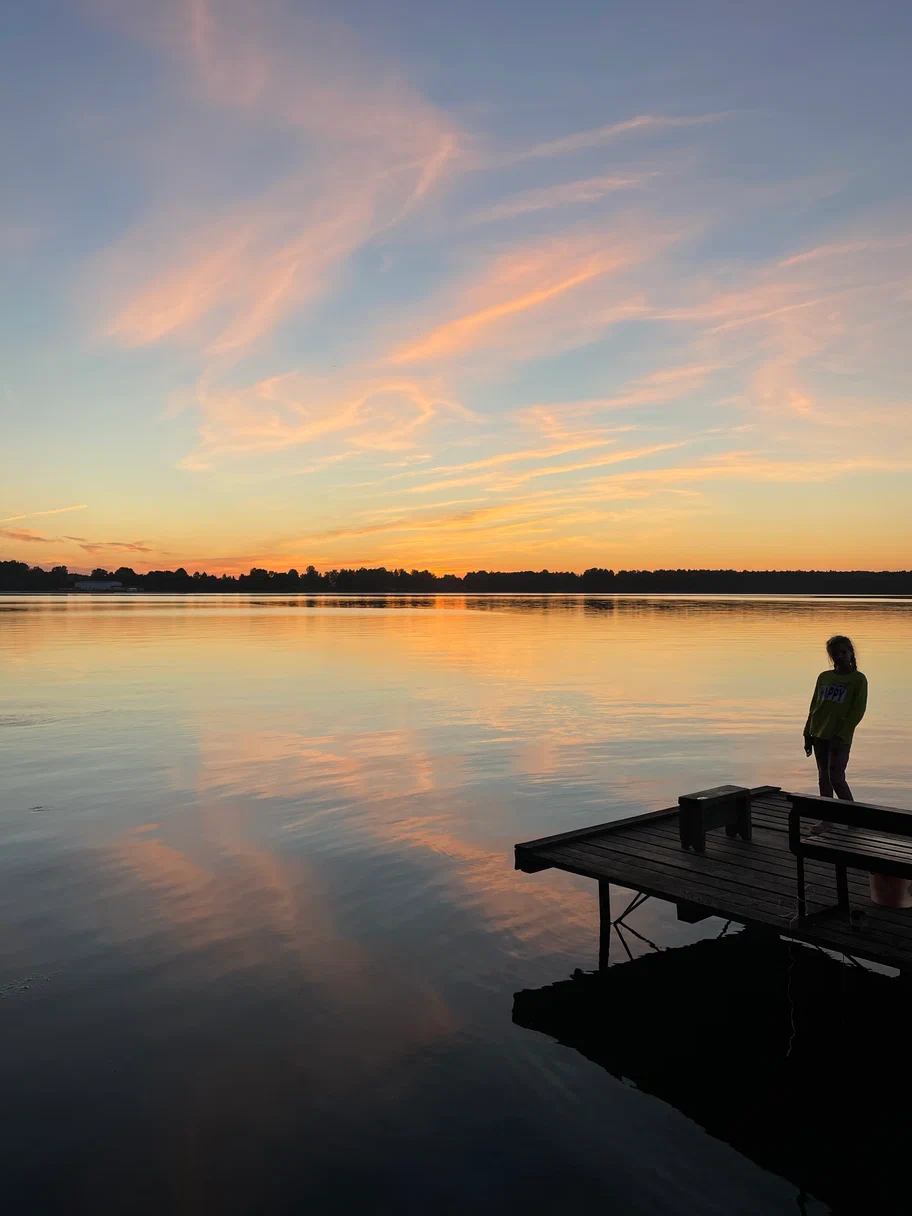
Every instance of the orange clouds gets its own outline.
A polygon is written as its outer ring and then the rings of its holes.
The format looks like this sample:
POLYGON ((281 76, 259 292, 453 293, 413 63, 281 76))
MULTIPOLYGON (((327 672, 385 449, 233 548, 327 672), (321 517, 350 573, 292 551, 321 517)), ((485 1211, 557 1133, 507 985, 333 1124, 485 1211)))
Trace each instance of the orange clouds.
MULTIPOLYGON (((416 435, 440 413, 470 418, 464 407, 437 394, 416 379, 380 378, 350 385, 290 373, 235 390, 200 387, 198 400, 202 414, 200 447, 182 463, 186 469, 203 469, 217 456, 229 456, 255 452, 273 452, 331 438, 341 438, 354 449, 392 452, 410 446, 416 435)), ((325 457, 327 464, 337 461, 338 455, 325 457)))
MULTIPOLYGON (((162 543, 181 561, 186 553, 258 555, 257 564, 306 559, 311 542, 329 564, 357 560, 515 564, 523 554, 545 552, 550 564, 609 563, 663 530, 671 563, 676 543, 690 543, 692 511, 717 512, 708 538, 738 509, 734 484, 778 483, 777 494, 902 466, 911 442, 903 367, 912 246, 900 223, 873 218, 822 234, 797 219, 786 243, 774 244, 782 218, 841 188, 817 165, 796 181, 745 175, 731 151, 739 115, 596 111, 588 128, 560 136, 503 149, 479 105, 446 110, 407 79, 405 71, 332 22, 314 20, 300 5, 240 0, 123 0, 116 15, 164 52, 170 97, 155 148, 130 147, 149 184, 149 203, 95 268, 106 338, 173 378, 162 391, 189 411, 163 431, 168 460, 201 476, 174 480, 187 488, 187 522, 210 491, 231 503, 219 524, 180 523, 162 543), (747 433, 753 450, 734 456, 729 449, 747 433), (370 553, 348 544, 368 535, 377 541, 370 553), (171 115, 186 113, 191 132, 184 136, 171 115), (644 145, 663 153, 642 161, 644 145)), ((756 522, 745 505, 744 529, 756 522)))
POLYGON ((618 274, 644 258, 664 243, 661 237, 625 237, 615 232, 582 235, 544 243, 539 242, 497 258, 476 280, 466 281, 454 305, 459 315, 431 328, 425 335, 394 350, 389 362, 400 364, 451 359, 484 346, 515 347, 521 342, 529 354, 542 347, 530 345, 529 329, 522 324, 530 314, 532 323, 547 327, 552 347, 591 327, 601 328, 637 312, 639 305, 623 301, 614 311, 606 311, 604 291, 597 298, 577 290, 606 276, 618 274))
POLYGON ((444 465, 436 466, 430 471, 437 472, 445 472, 491 468, 499 465, 531 460, 542 459, 581 450, 608 445, 615 440, 608 438, 601 438, 595 440, 554 445, 544 448, 530 449, 499 453, 492 456, 458 465, 444 465))
POLYGON ((0 523, 6 523, 34 517, 54 515, 87 509, 87 503, 59 508, 33 511, 18 514, 0 519, 0 523))
MULTIPOLYGON (((584 522, 593 525, 621 520, 621 514, 601 510, 598 505, 608 499, 621 500, 648 496, 652 489, 627 486, 627 480, 638 475, 625 473, 608 481, 591 480, 581 487, 577 485, 475 506, 473 501, 453 504, 463 509, 443 510, 452 504, 441 502, 422 507, 398 506, 381 511, 369 510, 364 520, 297 538, 296 545, 319 546, 366 536, 387 535, 398 547, 403 536, 426 534, 439 551, 444 552, 455 542, 465 547, 467 534, 483 545, 494 535, 511 537, 514 543, 522 536, 549 536, 553 544, 560 544, 569 524, 584 522), (580 503, 597 509, 580 513, 580 503)), ((621 450, 596 460, 548 466, 510 475, 495 467, 468 477, 419 484, 400 491, 406 494, 429 494, 454 485, 483 484, 489 494, 502 495, 542 476, 554 476, 636 460, 680 445, 652 445, 637 449, 621 450)), ((661 476, 652 490, 663 491, 661 476)), ((513 459, 522 461, 527 454, 514 453, 513 459)), ((671 470, 654 470, 661 475, 671 470)), ((642 475, 649 481, 649 471, 642 475)))
POLYGON ((683 441, 669 443, 655 444, 613 453, 593 460, 577 462, 565 465, 544 467, 531 470, 511 476, 508 481, 501 489, 508 490, 537 478, 605 466, 637 459, 683 446, 683 441))
POLYGON ((472 344, 479 332, 494 322, 538 306, 604 272, 598 265, 582 270, 554 284, 505 301, 438 327, 419 343, 401 350, 392 357, 391 362, 396 363, 412 362, 433 357, 452 355, 472 344))
POLYGON ((718 481, 779 482, 805 483, 834 481, 848 475, 869 472, 905 472, 912 469, 912 459, 882 460, 864 457, 842 459, 824 458, 793 459, 748 451, 718 454, 694 465, 625 472, 622 479, 626 485, 655 486, 670 486, 718 481))
MULTIPOLYGON (((685 465, 635 469, 625 468, 556 489, 511 495, 505 500, 481 505, 436 503, 422 508, 395 506, 383 511, 364 511, 362 520, 296 538, 294 552, 339 552, 339 545, 366 537, 383 539, 377 563, 391 552, 403 561, 437 561, 436 568, 470 568, 488 564, 477 556, 497 552, 532 555, 545 548, 576 569, 587 563, 585 556, 606 543, 626 551, 636 548, 636 538, 658 527, 673 536, 696 517, 706 521, 716 508, 703 492, 714 484, 796 487, 842 482, 846 477, 878 472, 898 474, 912 469, 912 460, 833 459, 825 458, 796 460, 752 451, 732 451, 705 457, 685 465)), ((615 453, 609 458, 618 464, 653 452, 648 449, 615 453)), ((553 466, 553 473, 565 474, 599 466, 582 461, 579 465, 553 466)), ((504 484, 491 481, 486 488, 495 494, 504 484)), ((508 566, 507 559, 497 561, 497 566, 508 566)))
MULTIPOLYGON (((504 474, 490 472, 467 478, 438 480, 410 487, 404 492, 413 493, 427 493, 451 486, 487 483, 492 491, 502 493, 508 491, 537 478, 610 465, 636 459, 681 446, 680 442, 655 444, 633 449, 619 451, 595 459, 560 465, 545 465, 521 472, 504 474)), ((528 459, 529 453, 518 452, 490 462, 489 467, 509 461, 520 461, 528 459)), ((554 449, 543 454, 552 455, 580 449, 570 447, 554 449)), ((580 444, 580 448, 602 444, 580 444)), ((483 468, 487 462, 479 462, 483 468)), ((469 464, 466 468, 477 467, 469 464)), ((613 442, 605 439, 604 443, 613 442)))
POLYGON ((524 407, 520 416, 546 436, 563 437, 573 433, 566 430, 567 424, 590 418, 600 413, 622 408, 672 404, 686 398, 704 388, 715 373, 723 370, 719 365, 696 363, 658 370, 639 378, 614 395, 602 398, 524 407))

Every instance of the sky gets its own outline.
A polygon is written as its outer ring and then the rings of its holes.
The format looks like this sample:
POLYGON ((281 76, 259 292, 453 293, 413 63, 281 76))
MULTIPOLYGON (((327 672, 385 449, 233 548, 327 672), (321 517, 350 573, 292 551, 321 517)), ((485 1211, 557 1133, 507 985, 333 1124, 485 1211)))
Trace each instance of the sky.
POLYGON ((235 571, 381 564, 434 570, 701 567, 909 568, 912 536, 912 127, 912 9, 895 3, 564 0, 469 0, 450 6, 426 0, 256 0, 34 0, 6 12, 0 60, 0 557, 49 566, 235 571))

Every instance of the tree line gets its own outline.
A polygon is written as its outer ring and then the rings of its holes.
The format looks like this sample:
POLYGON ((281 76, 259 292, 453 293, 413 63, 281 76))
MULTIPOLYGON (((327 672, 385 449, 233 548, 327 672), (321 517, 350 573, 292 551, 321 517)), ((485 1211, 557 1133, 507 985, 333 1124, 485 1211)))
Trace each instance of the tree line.
POLYGON ((595 567, 582 571, 471 571, 462 576, 452 574, 436 575, 426 570, 372 568, 318 570, 310 564, 302 573, 293 568, 284 572, 255 568, 242 575, 190 573, 184 568, 138 573, 126 566, 111 571, 98 567, 88 576, 71 572, 65 565, 47 569, 15 561, 0 561, 0 592, 41 592, 70 590, 81 580, 118 581, 125 587, 152 593, 325 593, 342 594, 391 593, 620 593, 882 595, 912 595, 912 571, 719 570, 707 569, 610 570, 595 567))

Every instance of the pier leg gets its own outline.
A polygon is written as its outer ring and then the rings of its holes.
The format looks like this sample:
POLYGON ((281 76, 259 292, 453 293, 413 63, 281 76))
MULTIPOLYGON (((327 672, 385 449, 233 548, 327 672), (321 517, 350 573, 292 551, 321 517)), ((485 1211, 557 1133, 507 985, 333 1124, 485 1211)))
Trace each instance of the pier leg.
POLYGON ((607 969, 609 962, 611 925, 610 884, 607 880, 600 879, 598 884, 599 900, 599 970, 607 969))
POLYGON ((849 911, 849 900, 847 880, 847 873, 845 865, 836 864, 836 879, 838 906, 840 911, 848 917, 849 911))
POLYGON ((799 856, 797 859, 797 884, 798 906, 798 914, 799 918, 804 918, 807 914, 805 886, 804 858, 799 856))

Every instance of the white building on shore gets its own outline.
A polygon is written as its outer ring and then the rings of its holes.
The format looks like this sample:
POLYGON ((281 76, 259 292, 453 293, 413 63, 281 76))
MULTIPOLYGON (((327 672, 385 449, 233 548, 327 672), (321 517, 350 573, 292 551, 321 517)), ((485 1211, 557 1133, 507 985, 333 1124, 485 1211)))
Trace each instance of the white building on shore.
POLYGON ((75 582, 73 586, 73 590, 84 592, 118 591, 123 589, 123 585, 120 581, 114 580, 105 580, 83 579, 75 582))

